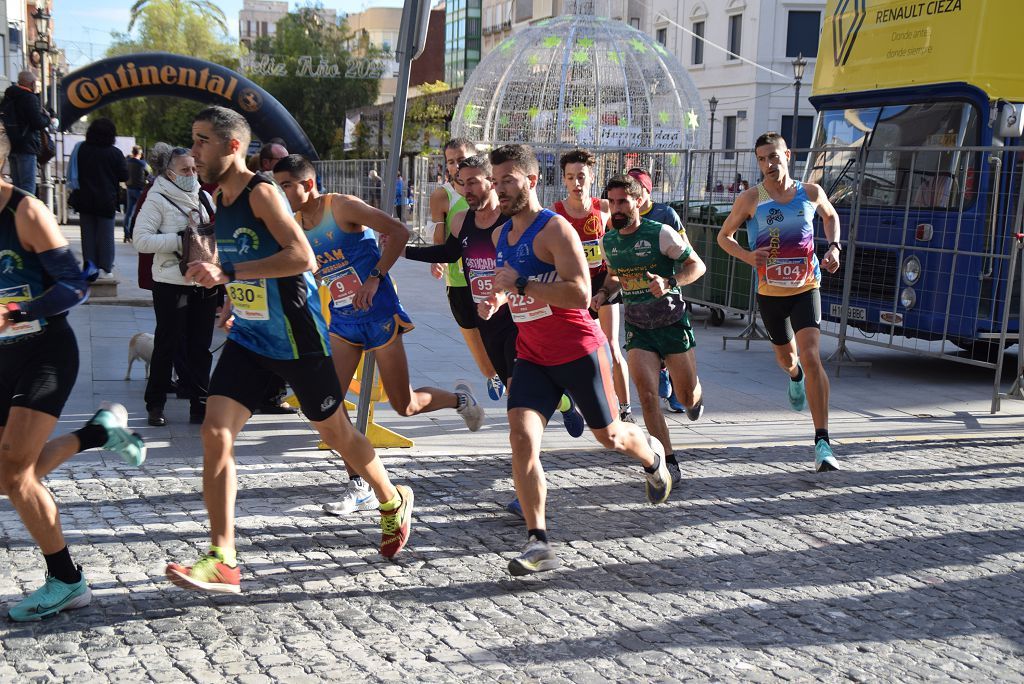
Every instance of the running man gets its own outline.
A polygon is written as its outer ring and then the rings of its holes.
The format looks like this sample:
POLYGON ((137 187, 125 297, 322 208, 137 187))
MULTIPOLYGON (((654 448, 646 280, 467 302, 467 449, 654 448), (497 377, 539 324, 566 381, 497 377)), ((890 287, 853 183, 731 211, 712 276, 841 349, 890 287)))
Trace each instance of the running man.
MULTIPOLYGON (((641 186, 632 176, 614 176, 607 184, 605 193, 610 204, 612 229, 604 236, 603 247, 609 270, 608 287, 612 294, 621 291, 625 309, 626 346, 630 371, 638 390, 647 432, 663 444, 674 485, 679 483, 680 469, 672 448, 667 424, 659 406, 658 384, 662 363, 668 369, 674 386, 680 394, 690 420, 696 420, 703 414, 704 406, 701 386, 697 375, 694 334, 679 288, 694 282, 706 272, 705 264, 693 250, 685 235, 664 224, 640 217, 641 186)), ((606 293, 598 293, 603 300, 606 293)))
POLYGON ((237 484, 233 442, 261 401, 264 389, 277 375, 289 382, 305 414, 323 438, 371 486, 380 505, 382 533, 381 554, 392 558, 406 545, 410 529, 414 494, 409 487, 393 485, 368 440, 351 425, 344 411, 339 411, 344 395, 331 363, 328 336, 311 271, 316 265, 314 254, 280 190, 270 180, 246 170, 245 154, 251 135, 248 123, 238 112, 216 106, 203 109, 192 122, 193 155, 203 182, 218 183, 216 232, 220 263, 193 262, 184 276, 207 288, 226 284, 235 319, 211 380, 206 417, 201 430, 204 452, 203 492, 211 525, 211 547, 191 568, 170 562, 166 570, 167 578, 178 587, 221 593, 237 593, 241 591, 234 532, 234 513, 237 484), (239 251, 243 238, 250 249, 244 256, 239 251))
MULTIPOLYGON (((666 204, 652 201, 653 182, 651 176, 645 169, 638 167, 633 167, 627 173, 641 185, 642 193, 642 199, 640 205, 640 217, 667 225, 676 230, 685 238, 685 227, 674 209, 666 204)), ((663 398, 667 410, 676 413, 683 413, 687 408, 679 402, 673 389, 667 368, 662 367, 659 378, 659 396, 663 398)))
MULTIPOLYGON (((407 358, 401 337, 415 327, 400 302, 389 272, 408 240, 409 232, 402 222, 350 195, 318 192, 315 168, 305 157, 295 154, 281 159, 274 168, 274 178, 284 191, 292 210, 313 249, 317 264, 316 276, 328 294, 330 346, 335 371, 343 390, 349 387, 364 352, 374 352, 382 384, 391 405, 400 416, 411 416, 447 408, 456 409, 471 432, 479 430, 484 420, 484 411, 465 384, 458 384, 453 392, 432 387, 410 388, 407 358), (386 236, 382 254, 372 231, 367 228, 386 236)), ((341 501, 325 504, 324 510, 330 514, 341 515, 377 507, 370 486, 348 465, 349 483, 341 501)))
POLYGON ((515 488, 527 523, 528 541, 523 553, 508 564, 511 575, 523 575, 554 569, 560 564, 547 538, 545 517, 546 485, 540 458, 541 439, 546 423, 566 392, 572 396, 593 434, 602 445, 638 460, 643 465, 647 499, 652 503, 663 503, 671 493, 672 483, 661 444, 654 438, 646 438, 638 426, 617 419, 607 340, 587 311, 590 301, 589 271, 578 234, 565 219, 542 207, 535 192, 540 169, 533 149, 524 145, 504 145, 489 153, 501 212, 512 219, 496 232, 495 292, 489 303, 493 308, 501 300, 498 292, 507 293, 511 314, 518 327, 517 359, 507 401, 515 488))
MULTIPOLYGON (((43 555, 47 569, 44 585, 8 610, 13 621, 33 621, 90 604, 92 595, 84 572, 74 562, 64 538, 56 501, 40 480, 75 454, 88 449, 104 448, 119 454, 129 465, 140 466, 147 457, 143 439, 127 430, 127 411, 120 404, 106 404, 79 430, 47 441, 74 386, 79 368, 79 354, 75 335, 67 320, 67 311, 85 300, 90 285, 49 210, 31 195, 0 179, 0 360, 0 495, 6 495, 43 555)), ((11 148, 0 128, 0 166, 11 148)))
MULTIPOLYGON (((505 390, 503 383, 489 359, 480 332, 476 327, 475 306, 460 261, 446 265, 436 264, 431 269, 435 277, 444 277, 450 309, 476 364, 486 379, 488 393, 491 399, 496 401, 501 398, 505 390)), ((469 209, 463 194, 463 189, 457 177, 458 165, 464 159, 475 154, 476 145, 466 138, 452 138, 445 146, 443 151, 448 181, 433 191, 429 199, 431 218, 434 222, 433 241, 434 245, 443 245, 451 233, 453 217, 469 209)))
POLYGON ((567 220, 577 232, 582 242, 589 269, 592 290, 590 308, 592 317, 598 318, 602 330, 609 343, 612 356, 614 385, 618 401, 618 418, 625 422, 635 422, 632 416, 629 392, 629 371, 619 345, 620 314, 619 297, 611 297, 609 289, 604 286, 608 270, 601 248, 601 241, 604 236, 610 212, 607 200, 591 197, 596 159, 590 151, 577 149, 561 155, 560 162, 563 182, 567 193, 566 198, 555 202, 552 209, 567 220), (598 294, 603 292, 603 296, 599 299, 598 294))
POLYGON ((718 243, 725 251, 755 268, 758 286, 757 299, 762 319, 773 345, 778 365, 789 375, 788 396, 792 409, 801 412, 808 403, 815 429, 815 467, 818 472, 838 470, 838 463, 829 441, 828 424, 829 382, 819 357, 821 306, 819 287, 822 272, 814 248, 814 215, 820 216, 828 246, 820 265, 831 274, 839 269, 840 227, 838 215, 825 193, 817 184, 797 182, 788 175, 791 152, 782 136, 771 131, 758 137, 755 143, 756 158, 764 181, 738 196, 717 237, 718 243), (745 224, 750 250, 740 247, 734 234, 745 224))

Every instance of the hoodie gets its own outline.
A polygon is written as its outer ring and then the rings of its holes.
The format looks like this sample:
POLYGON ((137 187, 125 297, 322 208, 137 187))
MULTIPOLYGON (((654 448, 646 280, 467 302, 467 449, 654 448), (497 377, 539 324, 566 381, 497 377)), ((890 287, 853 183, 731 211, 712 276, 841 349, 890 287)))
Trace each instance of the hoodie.
POLYGON ((40 150, 40 138, 38 132, 50 126, 50 117, 42 108, 38 97, 35 93, 15 84, 7 88, 0 103, 0 107, 6 107, 10 104, 10 118, 6 117, 8 125, 8 136, 11 143, 11 153, 38 155, 40 150))

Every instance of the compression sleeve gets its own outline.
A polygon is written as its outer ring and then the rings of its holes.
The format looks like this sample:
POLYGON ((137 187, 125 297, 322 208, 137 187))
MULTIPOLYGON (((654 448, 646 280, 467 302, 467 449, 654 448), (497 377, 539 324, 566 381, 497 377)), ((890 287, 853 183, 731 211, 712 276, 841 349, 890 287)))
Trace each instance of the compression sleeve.
POLYGON ((406 259, 430 263, 455 263, 462 255, 461 241, 456 237, 449 234, 444 244, 425 247, 406 247, 405 253, 406 259))
POLYGON ((86 300, 88 295, 89 285, 76 259, 68 246, 64 246, 42 252, 37 255, 45 270, 56 282, 44 293, 21 306, 27 320, 36 320, 61 314, 86 300))

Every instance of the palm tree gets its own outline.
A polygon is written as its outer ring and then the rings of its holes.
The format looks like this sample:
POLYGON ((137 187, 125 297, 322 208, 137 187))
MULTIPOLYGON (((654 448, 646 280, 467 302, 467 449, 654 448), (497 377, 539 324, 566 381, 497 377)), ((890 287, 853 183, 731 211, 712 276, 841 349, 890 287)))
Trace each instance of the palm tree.
MULTIPOLYGON (((183 5, 190 5, 204 17, 216 23, 224 33, 228 33, 225 14, 219 6, 208 0, 169 0, 174 7, 179 12, 183 5)), ((151 0, 137 0, 130 9, 130 20, 127 31, 130 33, 135 23, 144 13, 151 0)))

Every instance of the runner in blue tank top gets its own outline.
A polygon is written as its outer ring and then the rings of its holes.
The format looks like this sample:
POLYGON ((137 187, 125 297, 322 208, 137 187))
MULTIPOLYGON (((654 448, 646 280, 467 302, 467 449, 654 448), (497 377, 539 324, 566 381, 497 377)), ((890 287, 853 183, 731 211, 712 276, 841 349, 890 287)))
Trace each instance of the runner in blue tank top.
MULTIPOLYGON (((274 174, 314 251, 321 290, 328 302, 332 357, 341 388, 348 388, 364 351, 373 351, 383 387, 391 405, 399 415, 411 416, 447 408, 456 409, 471 431, 479 430, 484 420, 484 411, 466 385, 458 384, 453 392, 433 387, 410 388, 407 356, 401 336, 414 328, 400 302, 389 272, 408 240, 408 230, 402 222, 350 195, 317 192, 315 167, 302 155, 289 155, 276 164, 274 174), (373 230, 384 236, 383 254, 378 247, 373 230)), ((370 488, 354 470, 349 468, 350 482, 342 501, 325 504, 327 513, 341 515, 376 506, 370 488)))
MULTIPOLYGON (((0 179, 0 455, 0 496, 7 495, 44 557, 48 576, 43 586, 9 609, 9 617, 16 621, 34 621, 91 603, 91 592, 84 574, 73 561, 63 535, 56 501, 40 480, 79 451, 100 447, 116 452, 130 465, 141 465, 147 453, 142 439, 127 431, 127 411, 120 404, 106 404, 79 430, 47 441, 74 386, 79 366, 78 346, 65 312, 86 299, 89 283, 50 212, 35 198, 0 179)), ((0 166, 6 158, 10 143, 0 127, 0 166)))
POLYGON ((764 133, 755 142, 755 154, 765 181, 739 195, 718 236, 718 243, 725 251, 755 268, 758 288, 757 299, 762 319, 773 344, 778 364, 789 376, 788 394, 791 407, 798 412, 809 404, 815 431, 815 466, 817 471, 838 470, 838 463, 830 444, 828 429, 828 407, 829 385, 819 354, 821 309, 819 286, 822 266, 830 274, 839 269, 840 229, 838 215, 823 190, 818 185, 801 183, 789 177, 790 152, 783 137, 776 133, 764 133), (814 218, 816 214, 822 219, 823 231, 828 246, 820 265, 814 249, 814 218), (739 245, 734 234, 745 225, 747 230, 749 250, 739 245))
POLYGON ((245 169, 245 154, 252 134, 245 119, 233 110, 215 106, 202 110, 192 122, 193 156, 203 182, 218 184, 216 231, 220 263, 192 262, 184 277, 205 287, 226 286, 236 320, 212 377, 206 415, 202 428, 204 451, 204 496, 211 522, 211 547, 192 567, 170 562, 166 569, 167 578, 178 587, 220 593, 237 593, 241 591, 234 536, 234 504, 237 493, 233 448, 236 437, 262 399, 266 387, 278 376, 290 384, 305 414, 327 444, 343 456, 346 463, 369 482, 380 504, 382 533, 381 554, 391 558, 404 547, 410 530, 413 495, 409 487, 393 485, 368 440, 353 427, 340 407, 344 396, 332 367, 325 326, 311 273, 316 263, 312 250, 279 187, 245 169))

